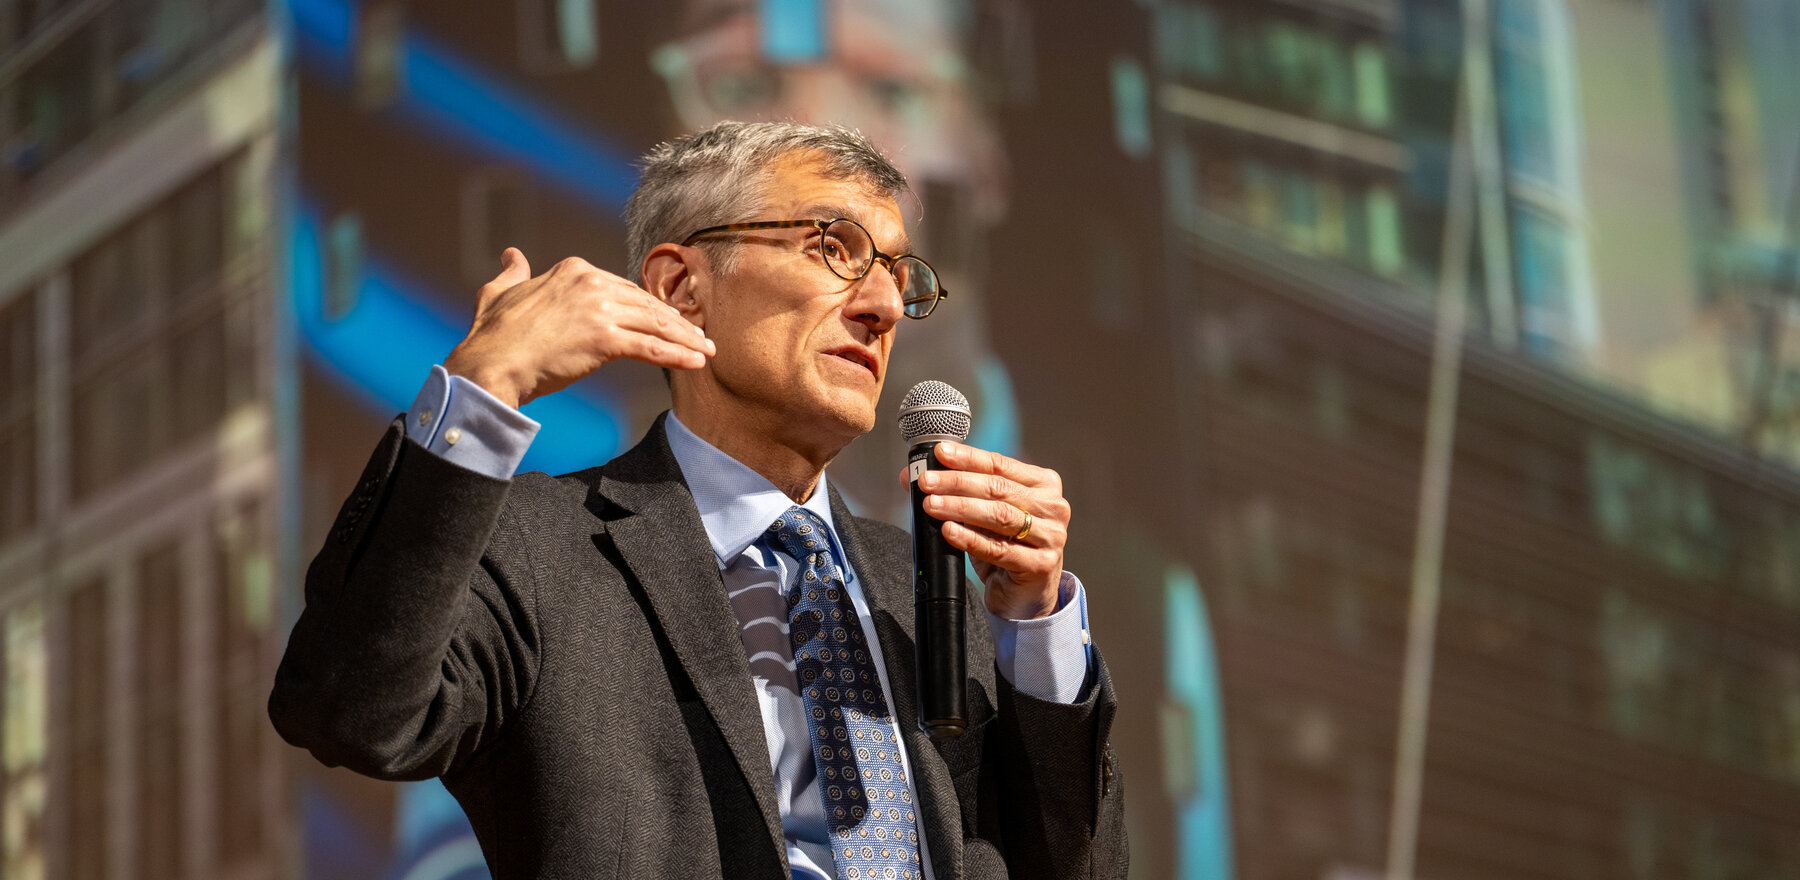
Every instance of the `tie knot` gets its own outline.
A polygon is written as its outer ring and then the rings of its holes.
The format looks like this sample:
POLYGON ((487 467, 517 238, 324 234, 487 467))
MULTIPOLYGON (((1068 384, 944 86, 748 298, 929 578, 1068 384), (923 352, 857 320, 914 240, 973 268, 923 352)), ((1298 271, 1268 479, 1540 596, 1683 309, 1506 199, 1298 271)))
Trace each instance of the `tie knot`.
POLYGON ((821 518, 812 512, 798 506, 792 506, 770 526, 770 531, 792 557, 804 562, 810 554, 830 552, 827 536, 828 528, 821 518))

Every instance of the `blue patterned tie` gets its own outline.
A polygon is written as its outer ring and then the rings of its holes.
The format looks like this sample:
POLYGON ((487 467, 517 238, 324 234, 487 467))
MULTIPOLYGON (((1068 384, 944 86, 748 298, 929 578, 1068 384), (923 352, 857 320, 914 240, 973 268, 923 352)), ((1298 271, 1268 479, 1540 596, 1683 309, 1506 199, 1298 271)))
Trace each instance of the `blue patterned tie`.
POLYGON ((915 816, 891 716, 824 522, 811 512, 794 505, 769 528, 772 535, 800 564, 801 578, 789 595, 790 629, 797 673, 808 718, 814 758, 839 880, 922 880, 915 816))

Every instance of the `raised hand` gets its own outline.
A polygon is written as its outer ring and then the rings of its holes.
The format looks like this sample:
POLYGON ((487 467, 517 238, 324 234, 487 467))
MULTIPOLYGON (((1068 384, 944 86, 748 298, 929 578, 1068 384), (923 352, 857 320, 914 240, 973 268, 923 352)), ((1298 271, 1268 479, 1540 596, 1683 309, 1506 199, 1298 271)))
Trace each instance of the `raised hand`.
POLYGON ((501 400, 515 407, 568 386, 614 359, 629 358, 672 369, 699 369, 716 350, 702 331, 673 308, 631 282, 574 257, 564 259, 543 275, 534 277, 523 253, 510 247, 502 255, 502 272, 480 289, 471 330, 445 361, 445 370, 475 382, 501 400))

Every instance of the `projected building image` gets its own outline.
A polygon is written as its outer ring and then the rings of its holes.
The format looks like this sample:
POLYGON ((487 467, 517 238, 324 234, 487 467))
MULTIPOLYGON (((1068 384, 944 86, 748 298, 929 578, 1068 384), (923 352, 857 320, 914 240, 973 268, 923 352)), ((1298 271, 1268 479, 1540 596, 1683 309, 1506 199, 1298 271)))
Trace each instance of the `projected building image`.
MULTIPOLYGON (((1092 628, 1121 699, 1110 748, 1125 781, 1133 877, 1363 879, 1800 877, 1800 134, 1800 10, 1777 0, 1196 0, 1047 4, 1010 0, 686 0, 670 3, 533 0, 493 4, 301 0, 278 2, 0 2, 0 873, 8 877, 477 878, 488 872, 462 809, 438 781, 385 783, 324 766, 278 739, 265 714, 275 666, 303 601, 303 575, 383 429, 468 330, 476 293, 516 246, 540 273, 570 255, 626 276, 622 205, 637 183, 635 158, 661 140, 729 118, 848 123, 868 133, 913 180, 907 232, 952 293, 930 320, 901 326, 877 428, 831 465, 830 478, 857 513, 906 524, 893 405, 914 381, 948 380, 974 402, 974 443, 1059 469, 1075 512, 1066 564, 1088 588, 1092 628)), ((523 465, 560 474, 602 463, 635 443, 670 399, 658 369, 622 360, 524 410, 544 425, 523 465)))

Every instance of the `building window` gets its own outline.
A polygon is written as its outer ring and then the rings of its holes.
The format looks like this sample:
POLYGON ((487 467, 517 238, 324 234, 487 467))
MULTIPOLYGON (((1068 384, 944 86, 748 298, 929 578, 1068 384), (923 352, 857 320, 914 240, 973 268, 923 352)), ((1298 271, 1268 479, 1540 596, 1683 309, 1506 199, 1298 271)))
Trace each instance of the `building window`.
POLYGON ((361 7, 355 32, 355 74, 354 83, 357 106, 365 110, 379 110, 387 107, 403 96, 406 80, 406 23, 404 5, 392 2, 380 2, 361 7))
POLYGON ((36 396, 38 372, 35 295, 27 292, 0 307, 0 543, 30 529, 35 525, 38 488, 36 396))
POLYGON ((1561 178, 1556 138, 1560 134, 1554 112, 1552 89, 1562 84, 1554 83, 1555 64, 1541 0, 1501 0, 1494 8, 1494 52, 1496 80, 1508 168, 1512 174, 1549 187, 1558 185, 1561 178))
POLYGON ((215 581, 211 598, 214 629, 218 798, 215 825, 221 863, 229 866, 242 859, 255 857, 264 847, 261 803, 266 787, 262 767, 270 728, 266 719, 266 693, 273 671, 266 662, 275 615, 273 568, 258 507, 252 504, 225 512, 217 522, 213 541, 215 581))
POLYGON ((1189 4, 1167 4, 1157 18, 1156 50, 1163 70, 1214 93, 1324 121, 1381 131, 1392 125, 1392 88, 1387 72, 1386 49, 1369 39, 1369 31, 1352 25, 1318 20, 1299 20, 1264 13, 1189 4))
POLYGON ((1512 215, 1512 233, 1519 307, 1519 329, 1522 348, 1529 354, 1548 360, 1565 360, 1570 356, 1569 344, 1573 337, 1573 295, 1570 289, 1572 236, 1564 223, 1555 217, 1523 206, 1515 206, 1512 215))
POLYGON ((1398 199, 1390 188, 1378 186, 1370 189, 1366 200, 1368 239, 1367 258, 1369 266, 1381 275, 1396 276, 1404 267, 1404 236, 1398 199))
POLYGON ((1597 340, 1597 317, 1587 259, 1584 201, 1578 171, 1580 125, 1575 96, 1574 58, 1567 11, 1560 0, 1500 0, 1494 5, 1493 34, 1496 97, 1511 203, 1518 341, 1527 354, 1553 361, 1577 361, 1597 340))
MULTIPOLYGON (((98 4, 103 7, 70 33, 59 37, 34 60, 0 82, 0 136, 0 201, 7 200, 43 170, 151 96, 175 94, 159 87, 186 70, 231 29, 261 12, 262 4, 248 0, 212 0, 206 3, 139 2, 98 4)), ((0 4, 0 15, 13 21, 0 21, 0 46, 25 37, 28 31, 60 14, 50 7, 72 5, 61 0, 0 4)))
POLYGON ((595 0, 521 0, 518 4, 518 35, 521 66, 527 71, 542 74, 567 72, 589 67, 597 60, 599 52, 599 25, 595 0))
POLYGON ((1199 201, 1202 208, 1265 233, 1289 249, 1312 256, 1337 260, 1383 276, 1397 276, 1404 268, 1404 242, 1400 203, 1391 188, 1378 182, 1326 173, 1302 164, 1274 164, 1250 150, 1226 154, 1205 163, 1199 182, 1199 201))
MULTIPOLYGON (((1800 610, 1800 511, 1778 510, 1771 513, 1761 536, 1760 547, 1753 565, 1761 571, 1745 580, 1747 584, 1763 593, 1767 599, 1786 609, 1800 610)), ((1796 737, 1793 742, 1797 755, 1800 755, 1800 737, 1796 737)), ((1796 779, 1800 781, 1800 772, 1796 772, 1796 779)), ((1800 715, 1796 715, 1796 721, 1800 723, 1800 715)))
POLYGON ((101 29, 98 22, 91 22, 61 40, 9 82, 0 82, 7 95, 0 96, 0 105, 9 116, 0 122, 0 130, 6 133, 4 174, 0 176, 0 197, 7 196, 93 132, 108 104, 104 73, 96 62, 100 53, 101 29))
POLYGON ((68 811, 71 827, 81 830, 69 837, 67 865, 72 880, 103 880, 107 873, 107 847, 96 843, 106 839, 110 769, 108 742, 109 720, 114 711, 108 684, 110 625, 106 579, 96 577, 72 590, 66 599, 67 617, 68 695, 65 702, 67 717, 64 727, 69 771, 68 811))
POLYGON ((178 544, 170 543, 149 549, 139 560, 135 600, 135 656, 133 691, 138 709, 133 727, 136 764, 137 827, 134 845, 135 865, 139 876, 153 880, 182 876, 185 755, 182 748, 186 735, 182 653, 182 569, 178 544))
POLYGON ((1662 566, 1671 576, 1702 583, 1718 578, 1727 570, 1733 550, 1733 530, 1722 516, 1711 486, 1699 473, 1597 432, 1589 436, 1585 455, 1592 519, 1600 534, 1615 547, 1662 566))
POLYGON ((1176 75, 1202 83, 1214 82, 1226 73, 1226 60, 1219 16, 1214 10, 1204 5, 1177 3, 1163 6, 1157 17, 1154 35, 1159 64, 1176 75))
POLYGON ((528 253, 533 251, 531 235, 534 210, 530 187, 521 171, 508 167, 492 167, 475 171, 464 177, 461 196, 464 277, 477 287, 493 279, 499 255, 508 247, 518 247, 528 253))
POLYGON ((1352 55, 1356 85, 1357 117, 1366 128, 1381 130, 1388 128, 1392 122, 1392 105, 1386 51, 1377 44, 1365 42, 1357 45, 1352 55))
POLYGON ((4 678, 3 726, 0 730, 0 857, 0 870, 5 877, 37 880, 46 876, 45 841, 45 811, 47 796, 45 761, 48 742, 48 670, 43 609, 40 603, 32 602, 7 612, 0 634, 3 638, 4 678))
POLYGON ((1599 642, 1606 675, 1606 715, 1614 730, 1636 738, 1666 740, 1675 738, 1674 724, 1669 715, 1669 672, 1678 649, 1673 628, 1663 615, 1615 590, 1604 595, 1599 622, 1599 642))
POLYGON ((238 217, 238 201, 252 196, 234 160, 203 174, 87 251, 73 265, 70 302, 71 492, 78 501, 134 473, 137 469, 217 424, 227 412, 253 398, 256 385, 250 291, 241 272, 227 271, 243 253, 227 246, 226 217, 238 217))

